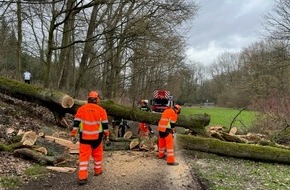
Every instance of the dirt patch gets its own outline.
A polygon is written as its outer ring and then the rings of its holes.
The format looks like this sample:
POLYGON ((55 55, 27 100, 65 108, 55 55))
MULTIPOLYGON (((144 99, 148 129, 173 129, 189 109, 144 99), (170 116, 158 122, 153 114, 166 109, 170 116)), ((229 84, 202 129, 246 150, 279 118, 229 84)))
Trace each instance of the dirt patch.
MULTIPOLYGON (((123 151, 106 151, 104 157, 104 169, 102 175, 98 176, 93 176, 93 166, 91 161, 90 165, 89 178, 88 182, 82 186, 82 189, 94 189, 96 188, 105 190, 118 189, 191 189, 195 189, 197 190, 202 189, 197 180, 191 172, 182 155, 182 151, 176 151, 177 156, 176 160, 178 160, 179 164, 178 166, 169 166, 166 164, 166 160, 157 158, 157 152, 123 151)), ((36 180, 31 181, 23 186, 22 187, 23 190, 32 188, 39 189, 55 189, 53 190, 62 189, 79 189, 80 187, 77 183, 77 172, 71 174, 57 173, 53 172, 49 178, 44 179, 40 178, 36 180)))

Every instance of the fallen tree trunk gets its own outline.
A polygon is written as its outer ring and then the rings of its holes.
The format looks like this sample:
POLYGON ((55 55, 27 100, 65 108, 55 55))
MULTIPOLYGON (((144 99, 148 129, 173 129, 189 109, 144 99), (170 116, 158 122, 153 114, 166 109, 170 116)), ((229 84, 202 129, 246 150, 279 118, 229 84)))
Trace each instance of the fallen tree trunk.
POLYGON ((104 142, 104 150, 107 151, 112 151, 125 150, 129 150, 129 147, 130 141, 106 141, 108 142, 104 142))
POLYGON ((67 108, 71 108, 74 104, 74 99, 68 95, 61 92, 50 89, 43 88, 28 84, 15 80, 8 79, 3 77, 0 77, 0 92, 9 96, 22 100, 30 102, 36 103, 47 108, 53 113, 57 123, 61 123, 63 119, 63 118, 68 111, 67 108))
POLYGON ((38 164, 43 165, 54 165, 63 161, 67 159, 67 155, 63 154, 56 156, 47 156, 40 153, 31 149, 27 148, 20 148, 22 149, 18 149, 14 150, 13 154, 18 157, 21 157, 27 159, 36 161, 38 164))
MULTIPOLYGON (((86 103, 86 101, 73 99, 69 96, 60 92, 51 89, 47 89, 35 86, 14 80, 11 80, 0 76, 0 89, 1 93, 2 93, 21 100, 37 103, 47 108, 52 111, 58 123, 62 123, 61 122, 66 113, 75 114, 78 108, 82 105, 86 103)), ((148 123, 152 125, 156 125, 161 117, 160 113, 150 113, 141 111, 138 109, 116 104, 112 101, 103 101, 99 104, 106 109, 108 115, 115 117, 115 116, 123 118, 123 119, 148 123)), ((209 124, 210 120, 210 116, 207 114, 196 114, 189 117, 184 116, 180 115, 177 122, 177 125, 191 130, 195 133, 204 136, 208 136, 208 134, 204 128, 209 124)))
POLYGON ((55 105, 57 109, 61 108, 66 109, 64 108, 69 108, 73 106, 74 102, 73 98, 68 95, 61 92, 50 89, 35 86, 25 83, 20 82, 15 80, 8 79, 3 77, 0 77, 0 89, 1 93, 23 100, 31 102, 38 101, 38 103, 44 106, 53 110, 54 110, 55 105))
POLYGON ((64 139, 51 136, 48 136, 46 135, 41 138, 44 138, 46 140, 48 140, 56 143, 65 147, 66 147, 71 150, 74 150, 79 148, 79 143, 73 144, 71 141, 64 139))
POLYGON ((13 150, 19 148, 28 147, 30 146, 23 145, 23 144, 22 142, 18 142, 7 145, 1 142, 0 143, 0 151, 5 151, 12 152, 13 150))
MULTIPOLYGON (((104 101, 100 102, 100 105, 106 109, 107 113, 111 116, 115 116, 123 118, 123 119, 135 121, 148 123, 152 125, 157 125, 161 115, 160 113, 155 113, 140 111, 139 109, 133 108, 127 106, 116 104, 112 101, 108 100, 109 101, 104 101)), ((186 128, 191 130, 195 133, 202 136, 209 136, 205 129, 205 125, 206 126, 209 124, 210 120, 210 116, 207 114, 195 114, 191 116, 187 116, 179 115, 177 122, 177 126, 186 128)), ((74 111, 71 113, 75 113, 78 108, 82 105, 86 103, 86 101, 79 100, 75 100, 75 104, 71 109, 74 111)))
POLYGON ((180 147, 191 150, 196 150, 209 153, 214 153, 220 155, 233 157, 240 158, 249 159, 259 161, 273 162, 277 163, 290 164, 290 150, 280 148, 250 144, 240 143, 226 142, 211 138, 206 138, 198 137, 187 135, 177 135, 177 140, 180 147))
MULTIPOLYGON (((19 142, 14 142, 11 144, 7 145, 3 143, 0 142, 0 151, 6 151, 13 152, 13 156, 21 157, 25 159, 32 160, 42 165, 54 165, 63 161, 64 161, 68 158, 69 154, 68 148, 63 145, 65 143, 59 143, 60 140, 56 139, 49 138, 47 139, 42 138, 38 138, 36 134, 31 131, 29 131, 19 135, 19 138, 15 138, 12 140, 19 140, 19 142)), ((64 140, 60 142, 66 142, 66 140, 62 139, 64 140)))

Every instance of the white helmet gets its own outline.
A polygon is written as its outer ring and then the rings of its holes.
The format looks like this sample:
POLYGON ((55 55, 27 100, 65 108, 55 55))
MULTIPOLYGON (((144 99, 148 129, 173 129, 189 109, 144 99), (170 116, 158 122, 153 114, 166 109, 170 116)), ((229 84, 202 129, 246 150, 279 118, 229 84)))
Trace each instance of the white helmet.
POLYGON ((146 99, 142 101, 145 103, 148 104, 150 102, 146 99))

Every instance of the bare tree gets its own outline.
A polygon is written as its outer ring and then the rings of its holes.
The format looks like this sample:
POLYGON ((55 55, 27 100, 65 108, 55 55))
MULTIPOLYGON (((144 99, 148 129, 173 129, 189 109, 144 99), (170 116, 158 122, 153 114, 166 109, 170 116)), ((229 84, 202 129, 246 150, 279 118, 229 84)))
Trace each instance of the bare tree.
MULTIPOLYGON (((181 24, 195 15, 198 9, 195 3, 181 0, 155 0, 133 1, 128 0, 118 1, 93 0, 89 1, 83 0, 68 0, 64 1, 54 0, 52 1, 25 1, 22 7, 22 23, 17 25, 22 28, 23 38, 23 46, 21 50, 27 53, 33 61, 37 61, 45 68, 43 72, 43 82, 44 86, 74 91, 75 96, 81 95, 84 90, 100 88, 106 98, 129 97, 137 99, 141 93, 148 97, 156 88, 167 88, 180 96, 178 86, 186 85, 181 81, 189 75, 184 62, 184 39, 177 29, 181 24), (175 80, 175 73, 179 73, 181 77, 175 80)), ((17 6, 10 6, 8 10, 2 9, 10 18, 17 18, 14 14, 17 6)))
POLYGON ((70 88, 68 87, 74 83, 69 83, 70 80, 74 81, 73 79, 74 73, 70 71, 74 71, 73 67, 75 66, 74 61, 75 63, 73 54, 74 50, 72 44, 74 40, 74 30, 75 14, 73 11, 73 7, 75 6, 76 2, 73 0, 68 0, 66 6, 65 20, 63 28, 62 41, 61 47, 65 47, 67 48, 62 48, 59 56, 58 65, 58 69, 57 73, 59 77, 58 80, 58 88, 63 90, 68 89, 70 88))
POLYGON ((241 88, 240 90, 241 78, 241 72, 240 74, 241 67, 239 55, 238 53, 232 53, 226 52, 222 54, 221 54, 209 68, 209 71, 213 80, 214 84, 216 87, 215 94, 216 92, 216 100, 219 105, 221 105, 229 107, 242 107, 245 105, 241 104, 242 101, 238 101, 244 94, 243 95, 241 88))
POLYGON ((264 22, 262 23, 264 28, 268 33, 270 38, 277 40, 289 41, 290 39, 290 1, 288 0, 274 0, 276 1, 276 3, 271 12, 265 14, 264 17, 264 22))
POLYGON ((21 0, 18 0, 17 3, 17 31, 18 35, 17 48, 17 57, 16 55, 17 61, 17 75, 20 80, 23 78, 21 78, 22 74, 22 69, 21 64, 22 66, 21 58, 22 48, 22 19, 21 12, 22 14, 21 0))

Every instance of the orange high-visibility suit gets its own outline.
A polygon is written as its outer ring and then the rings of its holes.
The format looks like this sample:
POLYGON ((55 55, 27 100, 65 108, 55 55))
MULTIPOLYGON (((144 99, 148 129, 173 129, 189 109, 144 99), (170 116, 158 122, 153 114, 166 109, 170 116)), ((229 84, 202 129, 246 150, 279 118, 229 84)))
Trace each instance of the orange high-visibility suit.
POLYGON ((150 127, 148 123, 141 123, 140 121, 139 125, 139 129, 138 133, 140 137, 150 138, 149 137, 149 129, 150 127))
POLYGON ((174 110, 173 108, 168 108, 163 112, 160 120, 158 124, 159 137, 158 138, 158 156, 159 158, 163 158, 165 155, 165 150, 167 154, 167 163, 170 164, 175 162, 174 151, 174 147, 173 132, 175 125, 175 124, 177 121, 178 115, 174 110))
POLYGON ((100 106, 94 103, 87 103, 79 108, 75 116, 73 128, 71 132, 71 136, 74 137, 76 136, 78 129, 79 131, 80 142, 79 149, 79 169, 78 174, 79 180, 86 180, 88 177, 88 167, 91 154, 94 161, 94 171, 96 176, 102 173, 103 144, 102 142, 103 138, 103 135, 108 136, 109 131, 108 130, 108 119, 106 111, 100 106))
MULTIPOLYGON (((154 133, 150 125, 147 123, 140 122, 139 124, 138 133, 140 137, 150 138, 149 137, 149 131, 152 135, 154 133)), ((151 110, 149 106, 148 106, 146 101, 145 100, 141 100, 141 104, 142 106, 140 108, 141 111, 144 111, 151 112, 151 110)))

